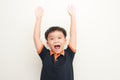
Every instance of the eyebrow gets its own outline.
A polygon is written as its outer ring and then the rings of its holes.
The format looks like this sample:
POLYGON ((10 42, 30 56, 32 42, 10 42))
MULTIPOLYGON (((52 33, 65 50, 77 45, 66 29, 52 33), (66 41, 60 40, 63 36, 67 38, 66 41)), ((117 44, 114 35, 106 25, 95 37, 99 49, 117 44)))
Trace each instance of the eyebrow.
POLYGON ((55 36, 48 36, 48 38, 52 38, 51 37, 53 38, 55 36))

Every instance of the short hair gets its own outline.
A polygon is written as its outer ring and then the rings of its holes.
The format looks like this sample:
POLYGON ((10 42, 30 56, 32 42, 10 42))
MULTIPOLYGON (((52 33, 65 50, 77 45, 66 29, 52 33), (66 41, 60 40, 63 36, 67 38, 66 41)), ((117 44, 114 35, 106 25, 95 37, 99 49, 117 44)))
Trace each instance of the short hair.
POLYGON ((66 38, 67 34, 65 29, 58 26, 53 26, 49 28, 45 33, 45 38, 47 41, 48 39, 47 40, 48 37, 48 36, 51 32, 58 31, 62 32, 65 38, 66 38))

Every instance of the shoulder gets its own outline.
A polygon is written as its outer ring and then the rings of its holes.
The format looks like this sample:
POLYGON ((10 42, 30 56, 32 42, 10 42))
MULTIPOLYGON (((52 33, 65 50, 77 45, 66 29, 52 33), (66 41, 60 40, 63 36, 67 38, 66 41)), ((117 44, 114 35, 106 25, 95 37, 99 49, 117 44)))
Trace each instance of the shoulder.
POLYGON ((76 51, 74 48, 73 49, 71 45, 68 45, 66 49, 65 50, 65 54, 70 57, 68 58, 73 61, 76 51))
POLYGON ((66 49, 65 50, 71 53, 75 54, 76 53, 76 49, 75 49, 69 44, 68 44, 66 49))
POLYGON ((39 56, 46 54, 44 53, 49 53, 50 52, 49 49, 46 48, 45 45, 42 45, 37 52, 39 56))

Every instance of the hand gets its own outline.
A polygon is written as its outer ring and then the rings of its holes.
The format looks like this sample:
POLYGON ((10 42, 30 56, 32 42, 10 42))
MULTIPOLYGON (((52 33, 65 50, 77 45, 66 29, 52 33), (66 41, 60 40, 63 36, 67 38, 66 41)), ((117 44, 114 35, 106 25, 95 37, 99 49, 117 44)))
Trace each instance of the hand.
POLYGON ((71 17, 76 15, 76 10, 74 6, 72 5, 68 5, 68 12, 71 17))
POLYGON ((40 7, 37 7, 35 11, 36 19, 38 19, 38 20, 42 18, 43 14, 43 8, 39 6, 40 7))

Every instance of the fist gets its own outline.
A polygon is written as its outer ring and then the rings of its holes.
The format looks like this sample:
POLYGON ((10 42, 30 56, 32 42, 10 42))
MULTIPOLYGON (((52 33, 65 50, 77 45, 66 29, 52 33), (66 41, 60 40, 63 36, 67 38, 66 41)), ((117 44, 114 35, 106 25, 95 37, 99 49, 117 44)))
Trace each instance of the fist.
POLYGON ((39 7, 36 8, 35 11, 36 18, 39 19, 43 16, 43 8, 39 6, 39 7))
POLYGON ((71 5, 68 5, 68 12, 70 16, 75 16, 76 15, 76 11, 75 6, 71 5))

